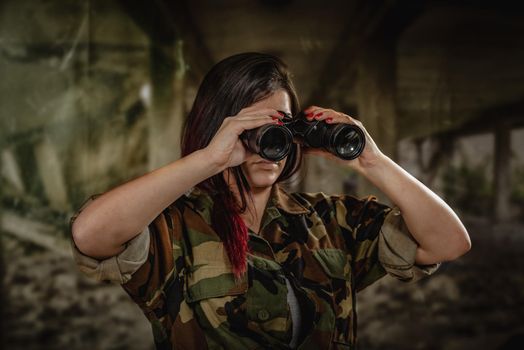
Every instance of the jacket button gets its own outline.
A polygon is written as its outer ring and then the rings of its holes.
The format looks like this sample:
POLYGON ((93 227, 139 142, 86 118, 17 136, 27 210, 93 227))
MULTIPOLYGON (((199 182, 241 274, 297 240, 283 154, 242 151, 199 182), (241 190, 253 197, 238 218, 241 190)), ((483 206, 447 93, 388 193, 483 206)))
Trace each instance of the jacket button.
POLYGON ((269 312, 265 309, 262 309, 258 311, 258 316, 259 320, 264 321, 268 320, 270 315, 269 316, 269 312))
POLYGON ((267 266, 266 262, 261 260, 257 260, 255 263, 256 267, 257 267, 261 269, 265 269, 267 266))

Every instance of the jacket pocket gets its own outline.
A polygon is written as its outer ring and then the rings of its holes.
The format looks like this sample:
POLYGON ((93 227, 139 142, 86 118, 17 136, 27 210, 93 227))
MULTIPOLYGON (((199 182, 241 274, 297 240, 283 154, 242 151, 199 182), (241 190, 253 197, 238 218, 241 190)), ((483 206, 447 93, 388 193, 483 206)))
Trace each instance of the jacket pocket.
POLYGON ((220 259, 212 259, 209 255, 204 263, 201 259, 188 271, 184 299, 193 308, 201 326, 210 332, 217 332, 224 324, 228 324, 228 333, 232 329, 241 334, 255 331, 259 336, 259 342, 264 343, 264 347, 274 347, 275 342, 289 341, 291 328, 289 308, 287 302, 287 286, 279 264, 271 260, 249 254, 247 272, 236 282, 229 261, 225 262, 220 259))
POLYGON ((230 295, 238 295, 246 292, 248 288, 247 280, 245 276, 238 281, 235 281, 234 275, 232 269, 225 266, 215 265, 206 265, 204 266, 200 266, 193 271, 188 273, 187 278, 187 286, 185 296, 186 301, 189 303, 196 302, 205 299, 230 295))
POLYGON ((342 250, 334 248, 329 248, 327 249, 319 249, 314 251, 313 254, 316 259, 322 267, 326 274, 332 278, 345 280, 350 282, 351 278, 351 259, 349 254, 342 250))
POLYGON ((185 300, 189 303, 196 302, 204 299, 234 295, 238 295, 246 292, 248 288, 247 277, 245 273, 240 279, 236 280, 233 273, 232 266, 229 261, 222 243, 214 242, 207 242, 193 248, 193 261, 187 269, 186 276, 185 300))

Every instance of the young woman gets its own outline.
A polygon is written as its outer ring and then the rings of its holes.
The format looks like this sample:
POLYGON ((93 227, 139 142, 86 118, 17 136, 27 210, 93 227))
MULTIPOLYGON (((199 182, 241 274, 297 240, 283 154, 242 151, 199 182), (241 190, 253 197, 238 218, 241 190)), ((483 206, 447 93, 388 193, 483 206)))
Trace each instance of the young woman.
POLYGON ((74 256, 81 270, 98 279, 118 282, 145 313, 153 328, 157 349, 225 349, 354 348, 356 340, 356 293, 388 273, 403 281, 413 281, 436 270, 441 262, 455 259, 470 250, 470 239, 462 223, 446 203, 380 151, 360 121, 335 110, 312 106, 304 110, 308 118, 330 123, 358 124, 366 135, 366 148, 356 160, 344 161, 318 149, 306 151, 335 160, 352 168, 372 182, 396 204, 393 208, 378 202, 375 197, 359 198, 344 194, 288 193, 279 184, 297 172, 301 165, 303 148, 294 142, 290 155, 278 162, 270 162, 245 148, 238 136, 244 131, 268 124, 282 124, 282 111, 295 116, 301 110, 285 64, 272 54, 244 53, 227 58, 215 65, 203 80, 183 130, 181 159, 90 199, 71 219, 74 256))

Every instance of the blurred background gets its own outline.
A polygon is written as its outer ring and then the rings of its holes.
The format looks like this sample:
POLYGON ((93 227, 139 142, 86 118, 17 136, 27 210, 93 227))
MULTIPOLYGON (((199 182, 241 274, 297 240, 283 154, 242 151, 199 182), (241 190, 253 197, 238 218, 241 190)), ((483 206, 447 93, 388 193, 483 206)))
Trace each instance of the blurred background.
MULTIPOLYGON (((204 73, 220 59, 243 51, 260 51, 278 55, 289 64, 303 107, 314 104, 342 111, 361 119, 381 150, 447 201, 463 220, 471 236, 473 249, 455 262, 444 263, 436 274, 415 284, 404 284, 387 277, 358 294, 360 349, 514 349, 524 338, 524 40, 524 10, 515 1, 375 1, 249 0, 215 1, 1 0, 0 5, 0 51, 1 257, 0 349, 153 349, 151 330, 146 319, 118 285, 99 284, 81 275, 72 261, 69 246, 68 219, 89 195, 102 192, 180 158, 180 130, 204 73)), ((383 194, 354 173, 327 160, 308 156, 298 180, 288 185, 290 190, 377 196, 380 201, 389 203, 383 194)))

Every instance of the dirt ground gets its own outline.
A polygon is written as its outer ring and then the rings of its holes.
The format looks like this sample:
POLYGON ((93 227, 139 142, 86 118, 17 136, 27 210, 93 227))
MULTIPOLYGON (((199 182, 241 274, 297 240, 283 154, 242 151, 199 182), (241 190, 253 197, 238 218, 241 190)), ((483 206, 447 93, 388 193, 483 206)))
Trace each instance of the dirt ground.
POLYGON ((434 275, 413 284, 405 284, 387 277, 359 294, 359 343, 361 349, 426 349, 431 350, 486 349, 501 350, 522 349, 524 335, 524 227, 518 224, 508 225, 492 225, 486 222, 478 222, 466 224, 472 240, 472 250, 462 257, 452 262, 444 263, 434 275))
MULTIPOLYGON (((473 248, 468 254, 453 262, 443 264, 435 274, 416 283, 408 284, 386 277, 358 295, 359 349, 383 350, 440 349, 450 350, 467 349, 500 350, 517 349, 524 339, 524 226, 516 224, 494 225, 476 220, 466 224, 472 238, 473 248)), ((6 349, 153 349, 151 331, 147 320, 119 286, 96 283, 81 275, 71 260, 54 256, 47 252, 38 252, 28 255, 26 249, 19 244, 4 237, 5 258, 6 262, 4 331, 6 349)))

